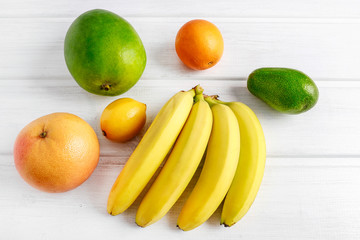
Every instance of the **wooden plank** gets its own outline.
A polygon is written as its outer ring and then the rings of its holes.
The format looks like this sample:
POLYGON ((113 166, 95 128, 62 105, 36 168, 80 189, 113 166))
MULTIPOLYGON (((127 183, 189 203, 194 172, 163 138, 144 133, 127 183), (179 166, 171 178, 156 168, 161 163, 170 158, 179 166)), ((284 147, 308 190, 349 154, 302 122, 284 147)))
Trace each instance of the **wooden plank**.
POLYGON ((2 225, 0 231, 3 236, 9 239, 20 239, 31 237, 45 239, 61 239, 84 238, 92 239, 107 238, 142 239, 152 239, 206 239, 246 239, 343 239, 343 240, 360 238, 359 219, 360 209, 359 205, 360 195, 356 190, 360 183, 359 173, 360 163, 359 158, 268 158, 263 182, 256 200, 247 215, 239 222, 231 228, 219 227, 220 207, 206 223, 191 232, 185 233, 176 228, 176 220, 181 209, 195 183, 200 173, 199 169, 185 192, 166 216, 158 222, 149 227, 143 229, 136 226, 134 222, 136 211, 144 194, 124 213, 114 217, 107 214, 106 209, 106 203, 109 191, 117 175, 122 170, 122 165, 111 164, 103 158, 92 176, 82 185, 76 189, 66 193, 56 194, 43 193, 32 188, 25 183, 17 173, 12 163, 12 155, 0 155, 0 162, 0 221, 2 225))
MULTIPOLYGON (((254 69, 267 66, 296 68, 302 70, 313 78, 320 79, 360 79, 358 68, 360 64, 360 35, 353 29, 360 29, 360 20, 312 19, 268 19, 216 18, 210 19, 221 29, 225 42, 225 49, 223 57, 217 66, 205 71, 193 71, 186 68, 179 60, 174 49, 174 41, 177 31, 188 19, 184 18, 128 18, 137 30, 143 41, 147 52, 148 60, 142 79, 172 79, 176 80, 195 79, 225 79, 230 80, 245 79, 254 69)), ((66 32, 74 18, 61 18, 9 19, 0 19, 0 27, 2 34, 0 41, 0 79, 70 79, 71 77, 66 67, 63 55, 63 43, 66 32)))
POLYGON ((125 94, 117 97, 107 97, 90 94, 81 88, 72 79, 64 79, 52 80, 22 80, 0 81, 0 88, 3 89, 0 99, 2 106, 0 110, 0 128, 4 137, 0 139, 0 153, 11 154, 13 144, 18 133, 29 122, 43 115, 61 111, 73 113, 81 117, 90 123, 98 135, 101 145, 101 152, 103 156, 115 156, 125 162, 156 114, 169 98, 178 91, 189 89, 197 84, 201 84, 208 95, 219 94, 224 101, 241 101, 251 107, 257 115, 264 129, 267 145, 268 156, 360 156, 360 149, 356 141, 360 135, 360 105, 360 81, 316 81, 319 87, 320 95, 317 105, 308 112, 298 115, 290 115, 282 114, 272 109, 248 92, 245 81, 197 80, 178 81, 172 80, 155 80, 141 81, 125 94), (147 123, 141 134, 133 140, 124 144, 113 143, 102 137, 99 121, 103 109, 112 101, 120 97, 130 97, 147 104, 147 123))
POLYGON ((116 1, 79 0, 75 1, 12 0, 3 2, 0 9, 0 89, 0 128, 2 132, 0 141, 0 235, 5 239, 183 239, 297 239, 344 240, 360 239, 360 195, 357 190, 359 185, 360 153, 357 139, 360 134, 360 72, 360 33, 360 0, 307 0, 290 2, 283 0, 265 1, 261 0, 192 1, 135 0, 127 3, 116 1), (107 197, 113 182, 154 117, 165 102, 177 91, 190 88, 200 83, 208 94, 219 94, 225 101, 242 101, 252 108, 258 116, 264 129, 267 143, 267 161, 264 179, 257 199, 247 215, 232 228, 219 227, 220 207, 204 225, 188 234, 176 229, 176 219, 200 173, 200 169, 178 202, 162 220, 147 228, 140 228, 134 223, 136 211, 143 195, 123 214, 113 217, 106 213, 107 197), (66 67, 63 56, 63 41, 67 30, 71 23, 80 13, 93 8, 105 8, 125 17, 135 27, 142 39, 147 50, 148 62, 144 75, 137 85, 125 94, 117 97, 96 96, 81 89, 71 77, 66 67), (71 112, 88 121, 96 131, 101 145, 101 158, 98 166, 89 180, 73 191, 59 194, 42 193, 28 186, 17 173, 13 163, 12 148, 17 134, 25 125, 36 118, 57 111, 71 112), (276 66, 297 68, 311 76, 320 88, 320 99, 315 108, 304 114, 294 116, 277 113, 246 90, 246 78, 251 71, 262 66, 276 66), (174 41, 177 30, 186 22, 195 18, 205 18, 216 24, 223 34, 225 41, 225 51, 221 62, 215 67, 206 71, 196 72, 188 70, 178 59, 174 50, 174 41), (147 124, 138 137, 125 144, 112 143, 102 136, 99 124, 100 114, 107 104, 120 97, 130 97, 147 104, 147 124))
POLYGON ((360 5, 358 0, 319 0, 315 2, 310 0, 296 1, 289 2, 284 0, 263 1, 259 0, 245 0, 241 1, 231 0, 227 0, 219 2, 213 1, 193 1, 189 0, 177 1, 169 1, 155 0, 151 1, 141 0, 137 0, 129 2, 121 2, 114 0, 102 1, 90 0, 70 1, 72 0, 54 1, 33 0, 25 1, 17 0, 8 1, 0 10, 0 16, 6 17, 75 17, 90 9, 101 8, 110 10, 124 16, 179 17, 190 17, 194 18, 215 16, 218 17, 313 17, 317 18, 322 17, 342 17, 346 18, 359 17, 360 13, 359 11, 360 5))

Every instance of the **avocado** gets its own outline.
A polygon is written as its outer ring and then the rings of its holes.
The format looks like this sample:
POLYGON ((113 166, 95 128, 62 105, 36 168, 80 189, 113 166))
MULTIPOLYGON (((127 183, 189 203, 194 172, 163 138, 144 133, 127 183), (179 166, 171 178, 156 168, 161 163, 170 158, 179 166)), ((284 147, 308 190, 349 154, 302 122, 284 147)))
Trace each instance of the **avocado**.
POLYGON ((318 88, 312 79, 302 72, 294 69, 284 68, 258 68, 249 75, 247 82, 247 87, 250 92, 276 110, 283 113, 292 114, 298 114, 309 110, 317 103, 319 94, 318 88))
POLYGON ((115 96, 125 92, 135 85, 141 76, 145 68, 146 62, 146 53, 142 42, 139 36, 133 27, 124 19, 112 12, 100 9, 96 9, 85 12, 81 15, 72 23, 67 32, 64 44, 64 55, 67 66, 72 76, 80 86, 89 92, 100 95, 115 96))

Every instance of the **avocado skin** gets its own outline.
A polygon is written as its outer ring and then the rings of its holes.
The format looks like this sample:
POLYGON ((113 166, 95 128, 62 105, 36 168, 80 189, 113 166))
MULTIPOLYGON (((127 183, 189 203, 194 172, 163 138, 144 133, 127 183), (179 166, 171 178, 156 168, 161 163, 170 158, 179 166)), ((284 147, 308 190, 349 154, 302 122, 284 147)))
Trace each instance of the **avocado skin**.
POLYGON ((294 69, 284 68, 258 68, 249 75, 247 82, 247 87, 250 92, 276 110, 283 113, 292 114, 298 114, 309 110, 317 103, 319 95, 318 88, 312 79, 302 72, 294 69))
POLYGON ((125 92, 135 85, 141 76, 146 66, 146 53, 142 41, 133 27, 124 19, 112 12, 100 9, 94 9, 81 14, 71 25, 68 30, 65 38, 64 47, 64 53, 66 64, 71 74, 77 83, 83 88, 89 92, 100 95, 115 96, 125 92))

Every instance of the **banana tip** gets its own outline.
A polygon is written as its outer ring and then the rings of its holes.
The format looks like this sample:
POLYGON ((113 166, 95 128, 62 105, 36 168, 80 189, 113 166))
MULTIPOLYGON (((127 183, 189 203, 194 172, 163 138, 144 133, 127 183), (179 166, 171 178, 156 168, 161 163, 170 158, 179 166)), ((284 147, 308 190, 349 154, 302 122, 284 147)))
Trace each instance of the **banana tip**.
POLYGON ((114 216, 118 215, 112 211, 113 210, 108 210, 108 213, 113 216, 114 216))
POLYGON ((229 225, 224 222, 221 222, 220 225, 222 225, 227 228, 228 227, 230 227, 234 224, 231 224, 229 225))
POLYGON ((179 225, 176 225, 177 228, 183 231, 185 230, 181 229, 179 225))
POLYGON ((139 225, 135 220, 136 225, 139 227, 144 228, 146 226, 143 226, 139 225))

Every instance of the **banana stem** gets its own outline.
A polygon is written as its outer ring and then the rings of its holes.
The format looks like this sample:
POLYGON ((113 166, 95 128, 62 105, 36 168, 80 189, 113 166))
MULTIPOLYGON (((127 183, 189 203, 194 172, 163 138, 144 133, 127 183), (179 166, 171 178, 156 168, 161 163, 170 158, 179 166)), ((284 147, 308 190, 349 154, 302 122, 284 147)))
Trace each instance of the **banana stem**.
POLYGON ((205 90, 199 85, 198 85, 194 87, 195 92, 194 103, 195 103, 201 100, 204 100, 203 91, 205 90))
MULTIPOLYGON (((193 88, 187 91, 187 92, 191 93, 194 98, 195 94, 195 88, 193 88)), ((181 91, 184 92, 186 91, 181 91)))
POLYGON ((196 96, 197 95, 202 94, 204 90, 200 85, 196 85, 193 89, 195 89, 196 96))
POLYGON ((211 108, 213 105, 220 104, 225 104, 225 102, 223 102, 217 99, 218 97, 218 95, 212 95, 210 96, 205 96, 204 100, 205 98, 205 100, 210 106, 211 108))
POLYGON ((209 96, 205 96, 205 101, 207 101, 210 106, 214 105, 215 104, 221 104, 228 105, 231 103, 229 102, 225 102, 218 99, 219 96, 217 95, 211 95, 209 96))
POLYGON ((194 99, 194 103, 198 102, 199 101, 204 100, 204 97, 202 93, 200 94, 195 95, 194 99))

